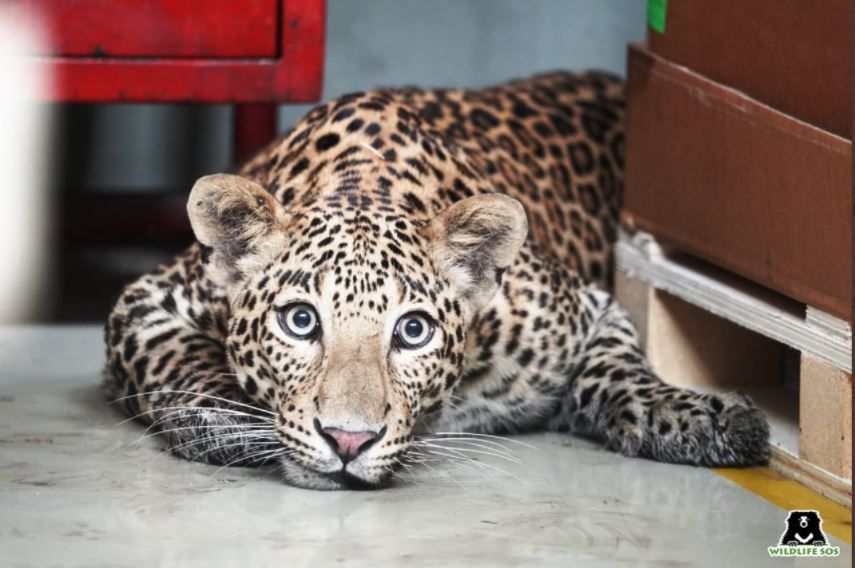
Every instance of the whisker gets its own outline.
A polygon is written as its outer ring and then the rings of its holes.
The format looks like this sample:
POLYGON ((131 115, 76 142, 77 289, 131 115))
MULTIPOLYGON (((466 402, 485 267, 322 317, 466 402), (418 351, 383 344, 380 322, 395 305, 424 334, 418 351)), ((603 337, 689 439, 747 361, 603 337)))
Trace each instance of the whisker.
MULTIPOLYGON (((518 481, 523 482, 522 479, 506 470, 493 465, 469 458, 465 458, 462 460, 474 466, 490 469, 502 474, 503 475, 511 477, 518 481)), ((429 450, 438 455, 445 455, 449 457, 456 457, 460 461, 460 456, 449 455, 442 452, 438 452, 434 449, 429 450)), ((457 465, 462 465, 458 460, 457 465)))
POLYGON ((249 465, 253 465, 260 462, 263 465, 265 461, 275 459, 287 453, 287 448, 283 447, 263 451, 253 454, 240 456, 224 464, 212 473, 211 478, 224 469, 244 460, 249 460, 249 465), (262 456, 264 457, 262 461, 262 456))
POLYGON ((419 482, 413 479, 405 477, 396 471, 392 468, 388 466, 382 466, 383 469, 389 473, 405 483, 408 483, 416 485, 424 485, 419 482))
POLYGON ((279 416, 276 412, 269 411, 249 404, 243 403, 220 397, 192 391, 180 390, 163 389, 161 390, 144 392, 117 398, 110 402, 111 404, 132 398, 147 396, 177 394, 185 394, 197 397, 207 398, 213 400, 224 402, 230 405, 234 405, 247 408, 274 416, 279 416))
POLYGON ((432 437, 430 438, 416 438, 417 442, 422 440, 433 441, 440 441, 444 442, 448 441, 458 443, 464 443, 485 449, 494 449, 510 455, 514 455, 512 451, 501 443, 487 439, 464 437, 432 437))
POLYGON ((259 416, 236 410, 214 407, 179 406, 168 406, 155 408, 141 412, 118 423, 113 427, 120 426, 148 414, 153 414, 169 410, 179 411, 172 414, 179 413, 183 411, 199 413, 207 412, 249 417, 261 421, 266 421, 273 424, 275 420, 265 417, 259 416))
POLYGON ((212 451, 226 447, 232 447, 240 445, 256 445, 260 446, 269 444, 270 439, 265 437, 261 438, 256 438, 248 435, 244 436, 236 436, 225 434, 213 437, 206 437, 194 438, 185 442, 167 447, 164 452, 180 450, 188 450, 196 446, 210 447, 208 450, 198 455, 202 456, 206 455, 212 451), (235 442, 231 444, 224 444, 220 442, 235 440, 242 437, 241 441, 235 442))
MULTIPOLYGON (((426 463, 422 462, 418 464, 427 468, 431 473, 436 475, 438 478, 450 480, 465 489, 464 485, 448 470, 439 470, 426 463)), ((446 464, 450 461, 456 464, 457 459, 450 460, 446 459, 444 460, 436 460, 446 464)), ((461 469, 468 469, 473 472, 478 471, 465 466, 461 469)), ((402 463, 402 465, 412 470, 412 467, 402 463)), ((468 459, 463 461, 469 461, 468 459)))
POLYGON ((195 445, 213 445, 217 447, 220 441, 224 441, 238 439, 242 439, 246 441, 270 441, 275 439, 266 431, 262 433, 248 432, 239 429, 228 432, 216 432, 212 435, 195 437, 185 442, 168 447, 167 450, 179 450, 191 448, 195 445))
MULTIPOLYGON (((195 457, 194 461, 202 461, 197 459, 206 456, 213 452, 236 447, 244 447, 248 449, 257 446, 265 448, 268 446, 268 440, 258 441, 244 440, 239 442, 235 442, 230 444, 216 444, 196 456, 195 457)), ((193 440, 193 442, 201 441, 204 442, 211 440, 203 438, 198 440, 193 440)), ((176 446, 164 450, 167 452, 178 447, 176 446)), ((191 448, 196 444, 192 444, 183 449, 191 448)))
POLYGON ((539 451, 539 448, 530 444, 508 437, 482 433, 464 432, 433 432, 433 435, 438 436, 471 436, 487 438, 501 440, 523 446, 527 448, 539 451))
MULTIPOLYGON (((436 456, 442 456, 460 464, 463 465, 463 464, 470 465, 474 468, 475 466, 474 464, 483 465, 483 464, 466 456, 464 456, 431 450, 431 453, 436 456)), ((477 471, 474 469, 472 469, 472 471, 477 471)))
POLYGON ((360 145, 382 159, 385 160, 385 158, 382 153, 381 153, 375 148, 364 141, 362 141, 360 145))
POLYGON ((523 462, 518 458, 497 452, 485 450, 481 450, 470 448, 463 448, 444 445, 439 444, 423 443, 424 446, 432 448, 441 448, 466 453, 486 455, 514 463, 520 464, 523 462))
MULTIPOLYGON (((232 424, 226 425, 214 425, 192 426, 187 426, 155 431, 138 437, 132 443, 139 443, 147 439, 158 436, 181 431, 194 430, 221 430, 236 427, 232 424)), ((242 431, 261 434, 269 432, 272 439, 275 439, 275 432, 270 428, 260 427, 246 428, 242 431)))

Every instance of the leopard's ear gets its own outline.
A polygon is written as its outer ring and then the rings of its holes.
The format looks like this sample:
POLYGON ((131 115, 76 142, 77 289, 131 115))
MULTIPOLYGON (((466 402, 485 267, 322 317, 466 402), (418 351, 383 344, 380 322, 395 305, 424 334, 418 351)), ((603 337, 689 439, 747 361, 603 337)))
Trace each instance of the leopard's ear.
POLYGON ((260 185, 238 175, 216 174, 200 178, 192 188, 187 205, 188 215, 197 240, 211 251, 210 263, 229 280, 238 279, 263 257, 265 253, 275 248, 285 236, 280 229, 286 218, 286 214, 281 204, 260 185))
POLYGON ((501 194, 483 194, 467 198, 452 205, 431 223, 428 230, 434 261, 476 310, 487 304, 498 288, 501 272, 513 262, 525 240, 528 229, 525 211, 520 201, 501 194))

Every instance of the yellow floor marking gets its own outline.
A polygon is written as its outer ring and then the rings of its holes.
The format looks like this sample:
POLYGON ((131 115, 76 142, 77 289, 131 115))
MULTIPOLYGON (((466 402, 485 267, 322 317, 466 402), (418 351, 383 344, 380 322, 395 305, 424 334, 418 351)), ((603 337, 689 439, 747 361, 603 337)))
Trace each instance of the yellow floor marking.
POLYGON ((799 483, 783 476, 779 473, 767 467, 753 467, 751 468, 714 468, 715 472, 732 481, 751 492, 786 510, 818 510, 823 521, 823 530, 852 545, 852 519, 851 510, 816 493, 799 483))

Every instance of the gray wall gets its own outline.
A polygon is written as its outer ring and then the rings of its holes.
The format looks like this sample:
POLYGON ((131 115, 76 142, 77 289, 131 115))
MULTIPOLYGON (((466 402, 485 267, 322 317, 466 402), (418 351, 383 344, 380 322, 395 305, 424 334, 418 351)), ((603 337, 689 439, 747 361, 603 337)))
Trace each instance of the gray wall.
MULTIPOLYGON (((642 0, 328 0, 327 49, 323 99, 373 87, 402 85, 474 87, 553 69, 596 67, 624 74, 626 43, 644 38, 646 1, 642 0)), ((86 111, 70 109, 67 140, 89 139, 85 147, 67 148, 66 179, 59 182, 87 189, 121 189, 143 191, 158 187, 187 188, 197 176, 229 168, 231 110, 226 106, 188 107, 150 105, 106 105, 86 111)), ((310 105, 293 105, 280 107, 280 130, 296 122, 310 105)))

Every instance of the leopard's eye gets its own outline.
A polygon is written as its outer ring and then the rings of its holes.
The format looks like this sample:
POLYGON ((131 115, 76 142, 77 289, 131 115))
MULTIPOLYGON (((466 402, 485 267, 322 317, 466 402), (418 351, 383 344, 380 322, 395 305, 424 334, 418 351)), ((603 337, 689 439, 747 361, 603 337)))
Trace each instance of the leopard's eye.
POLYGON ((283 330, 291 336, 298 339, 309 339, 315 337, 319 331, 319 319, 315 310, 312 306, 306 303, 295 303, 286 307, 278 313, 278 321, 283 330))
POLYGON ((433 334, 434 329, 434 325, 426 314, 419 312, 413 312, 403 316, 397 321, 394 331, 394 336, 397 346, 408 349, 416 349, 425 346, 430 340, 433 334))

